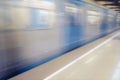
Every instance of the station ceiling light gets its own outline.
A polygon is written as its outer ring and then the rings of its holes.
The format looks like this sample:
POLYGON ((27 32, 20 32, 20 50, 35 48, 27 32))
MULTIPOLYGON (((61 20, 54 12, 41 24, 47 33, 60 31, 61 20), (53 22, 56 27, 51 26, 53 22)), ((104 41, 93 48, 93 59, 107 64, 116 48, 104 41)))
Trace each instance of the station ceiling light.
POLYGON ((120 12, 120 0, 90 0, 93 1, 98 4, 110 9, 115 11, 120 12))

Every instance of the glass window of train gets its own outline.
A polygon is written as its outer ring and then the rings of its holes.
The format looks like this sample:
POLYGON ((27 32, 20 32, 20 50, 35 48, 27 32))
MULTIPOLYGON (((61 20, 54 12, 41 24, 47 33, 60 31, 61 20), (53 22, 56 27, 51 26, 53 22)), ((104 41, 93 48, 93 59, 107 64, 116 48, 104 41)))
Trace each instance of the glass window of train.
POLYGON ((12 14, 12 10, 8 7, 2 7, 1 12, 2 13, 1 16, 1 21, 3 22, 2 25, 3 23, 3 28, 6 29, 10 29, 12 25, 12 21, 13 17, 11 14, 12 14))
POLYGON ((19 2, 17 3, 23 6, 23 5, 26 6, 33 7, 37 8, 35 7, 39 8, 52 9, 50 8, 54 9, 55 5, 55 1, 53 0, 12 0, 17 2, 18 1, 24 2, 22 3, 19 2))
POLYGON ((72 4, 66 4, 65 9, 66 15, 67 13, 68 24, 77 24, 78 22, 78 10, 77 6, 76 6, 72 4), (72 21, 71 22, 71 20, 72 20, 72 21))
POLYGON ((113 26, 112 25, 114 19, 114 16, 112 15, 108 15, 108 18, 109 26, 113 26))
POLYGON ((33 2, 41 2, 46 1, 53 2, 55 0, 19 0, 17 1, 22 1, 33 2))
POLYGON ((100 14, 99 12, 95 11, 87 11, 87 21, 88 19, 87 24, 89 25, 93 25, 91 26, 95 25, 98 25, 101 19, 100 14))
POLYGON ((32 21, 32 27, 31 25, 32 28, 43 29, 47 29, 53 27, 53 26, 55 23, 55 15, 53 14, 56 14, 52 11, 44 10, 39 10, 35 9, 37 10, 33 10, 33 13, 32 18, 33 16, 32 21))
POLYGON ((0 9, 0 27, 4 27, 4 21, 5 23, 4 18, 4 10, 2 6, 0 9))
POLYGON ((80 25, 84 25, 84 19, 85 11, 83 7, 79 7, 78 14, 78 22, 80 25))
POLYGON ((67 2, 65 4, 65 11, 71 13, 76 13, 77 11, 77 6, 74 4, 67 2))

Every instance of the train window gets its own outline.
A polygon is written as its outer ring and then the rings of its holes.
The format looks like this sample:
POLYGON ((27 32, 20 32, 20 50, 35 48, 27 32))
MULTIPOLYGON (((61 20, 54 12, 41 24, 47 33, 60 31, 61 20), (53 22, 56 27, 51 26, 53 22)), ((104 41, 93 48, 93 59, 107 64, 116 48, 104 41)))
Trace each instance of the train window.
POLYGON ((87 17, 89 26, 90 25, 95 25, 95 26, 100 24, 101 19, 100 15, 102 14, 96 11, 87 11, 87 17))
POLYGON ((33 2, 39 2, 48 1, 53 2, 55 0, 15 0, 18 1, 22 1, 33 2))
POLYGON ((78 6, 75 5, 71 3, 66 3, 65 5, 65 9, 67 16, 68 21, 67 19, 67 25, 74 26, 77 24, 78 24, 78 6))
POLYGON ((77 8, 68 6, 66 6, 66 10, 67 12, 76 13, 77 12, 77 8))
POLYGON ((116 21, 117 21, 117 27, 119 27, 120 23, 119 25, 120 20, 119 16, 116 21))
POLYGON ((19 29, 45 29, 52 28, 54 26, 55 22, 55 7, 56 9, 54 2, 50 2, 54 0, 13 0, 16 1, 27 1, 25 2, 30 1, 28 2, 33 1, 34 1, 34 2, 27 5, 27 7, 21 4, 23 3, 20 3, 20 5, 15 5, 20 7, 9 6, 9 5, 5 7, 4 5, 3 8, 4 8, 3 10, 0 6, 0 26, 4 26, 3 29, 16 29, 14 30, 19 29), (37 3, 37 1, 39 1, 42 3, 37 3), (35 5, 34 3, 35 1, 35 5), (41 2, 42 1, 44 2, 41 2), (46 3, 48 4, 45 4, 46 3))
POLYGON ((29 7, 29 8, 37 8, 38 9, 39 8, 39 9, 48 9, 48 10, 54 10, 57 7, 55 6, 56 5, 54 0, 10 0, 10 1, 7 0, 5 0, 8 1, 8 4, 6 4, 11 6, 11 5, 14 5, 14 6, 19 6, 19 7, 29 7), (11 2, 10 1, 11 1, 11 2))
POLYGON ((12 25, 13 16, 10 15, 12 15, 12 11, 10 11, 10 8, 6 7, 1 7, 0 10, 0 21, 1 29, 8 29, 12 26, 11 23, 12 25))
POLYGON ((3 27, 4 25, 4 10, 1 6, 0 11, 0 27, 3 27))
POLYGON ((112 15, 108 15, 108 20, 109 22, 113 22, 114 18, 113 20, 114 16, 112 15))
POLYGON ((52 11, 44 10, 33 9, 31 13, 31 23, 30 27, 36 29, 47 29, 53 27, 55 23, 55 15, 53 14, 56 14, 52 11))
POLYGON ((113 26, 114 19, 114 16, 112 15, 108 15, 108 19, 109 25, 108 23, 109 27, 111 27, 113 26))

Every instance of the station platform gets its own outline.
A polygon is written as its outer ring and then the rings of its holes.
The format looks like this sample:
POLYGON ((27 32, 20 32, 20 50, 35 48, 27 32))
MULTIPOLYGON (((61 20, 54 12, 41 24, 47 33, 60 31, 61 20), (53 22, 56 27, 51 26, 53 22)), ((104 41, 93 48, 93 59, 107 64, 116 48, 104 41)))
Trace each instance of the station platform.
POLYGON ((93 42, 86 45, 82 47, 76 49, 64 55, 57 58, 42 65, 28 71, 14 77, 8 80, 120 80, 120 31, 116 31, 116 32, 110 34, 93 42))

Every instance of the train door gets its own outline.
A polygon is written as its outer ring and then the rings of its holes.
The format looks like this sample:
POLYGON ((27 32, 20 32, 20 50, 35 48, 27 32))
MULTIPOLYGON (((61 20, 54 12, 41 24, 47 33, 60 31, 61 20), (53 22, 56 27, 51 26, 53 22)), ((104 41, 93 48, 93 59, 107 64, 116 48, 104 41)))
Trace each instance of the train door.
POLYGON ((113 24, 114 20, 113 22, 114 18, 115 17, 111 14, 109 14, 108 17, 108 25, 109 29, 108 27, 108 33, 112 31, 114 29, 112 28, 116 26, 114 25, 113 24))
POLYGON ((106 35, 108 31, 108 20, 107 11, 105 9, 103 12, 102 18, 103 16, 102 20, 101 29, 101 35, 106 35))
POLYGON ((84 29, 85 33, 85 35, 84 33, 85 37, 85 41, 90 41, 98 37, 99 37, 100 31, 101 17, 100 18, 101 14, 99 10, 99 8, 95 7, 92 5, 87 4, 85 7, 86 8, 86 12, 85 15, 86 13, 86 18, 84 19, 86 19, 85 23, 86 21, 85 26, 85 31, 84 29))
POLYGON ((117 14, 115 12, 113 20, 113 28, 112 26, 113 30, 115 30, 117 29, 117 14))
POLYGON ((117 29, 120 29, 120 16, 117 16, 117 29))
POLYGON ((67 33, 66 36, 67 38, 66 39, 68 46, 69 51, 71 49, 73 49, 79 46, 80 44, 80 42, 82 38, 82 28, 80 24, 80 16, 81 12, 80 14, 81 11, 80 11, 78 6, 74 4, 68 2, 65 6, 65 10, 67 18, 67 24, 66 29, 67 33))

